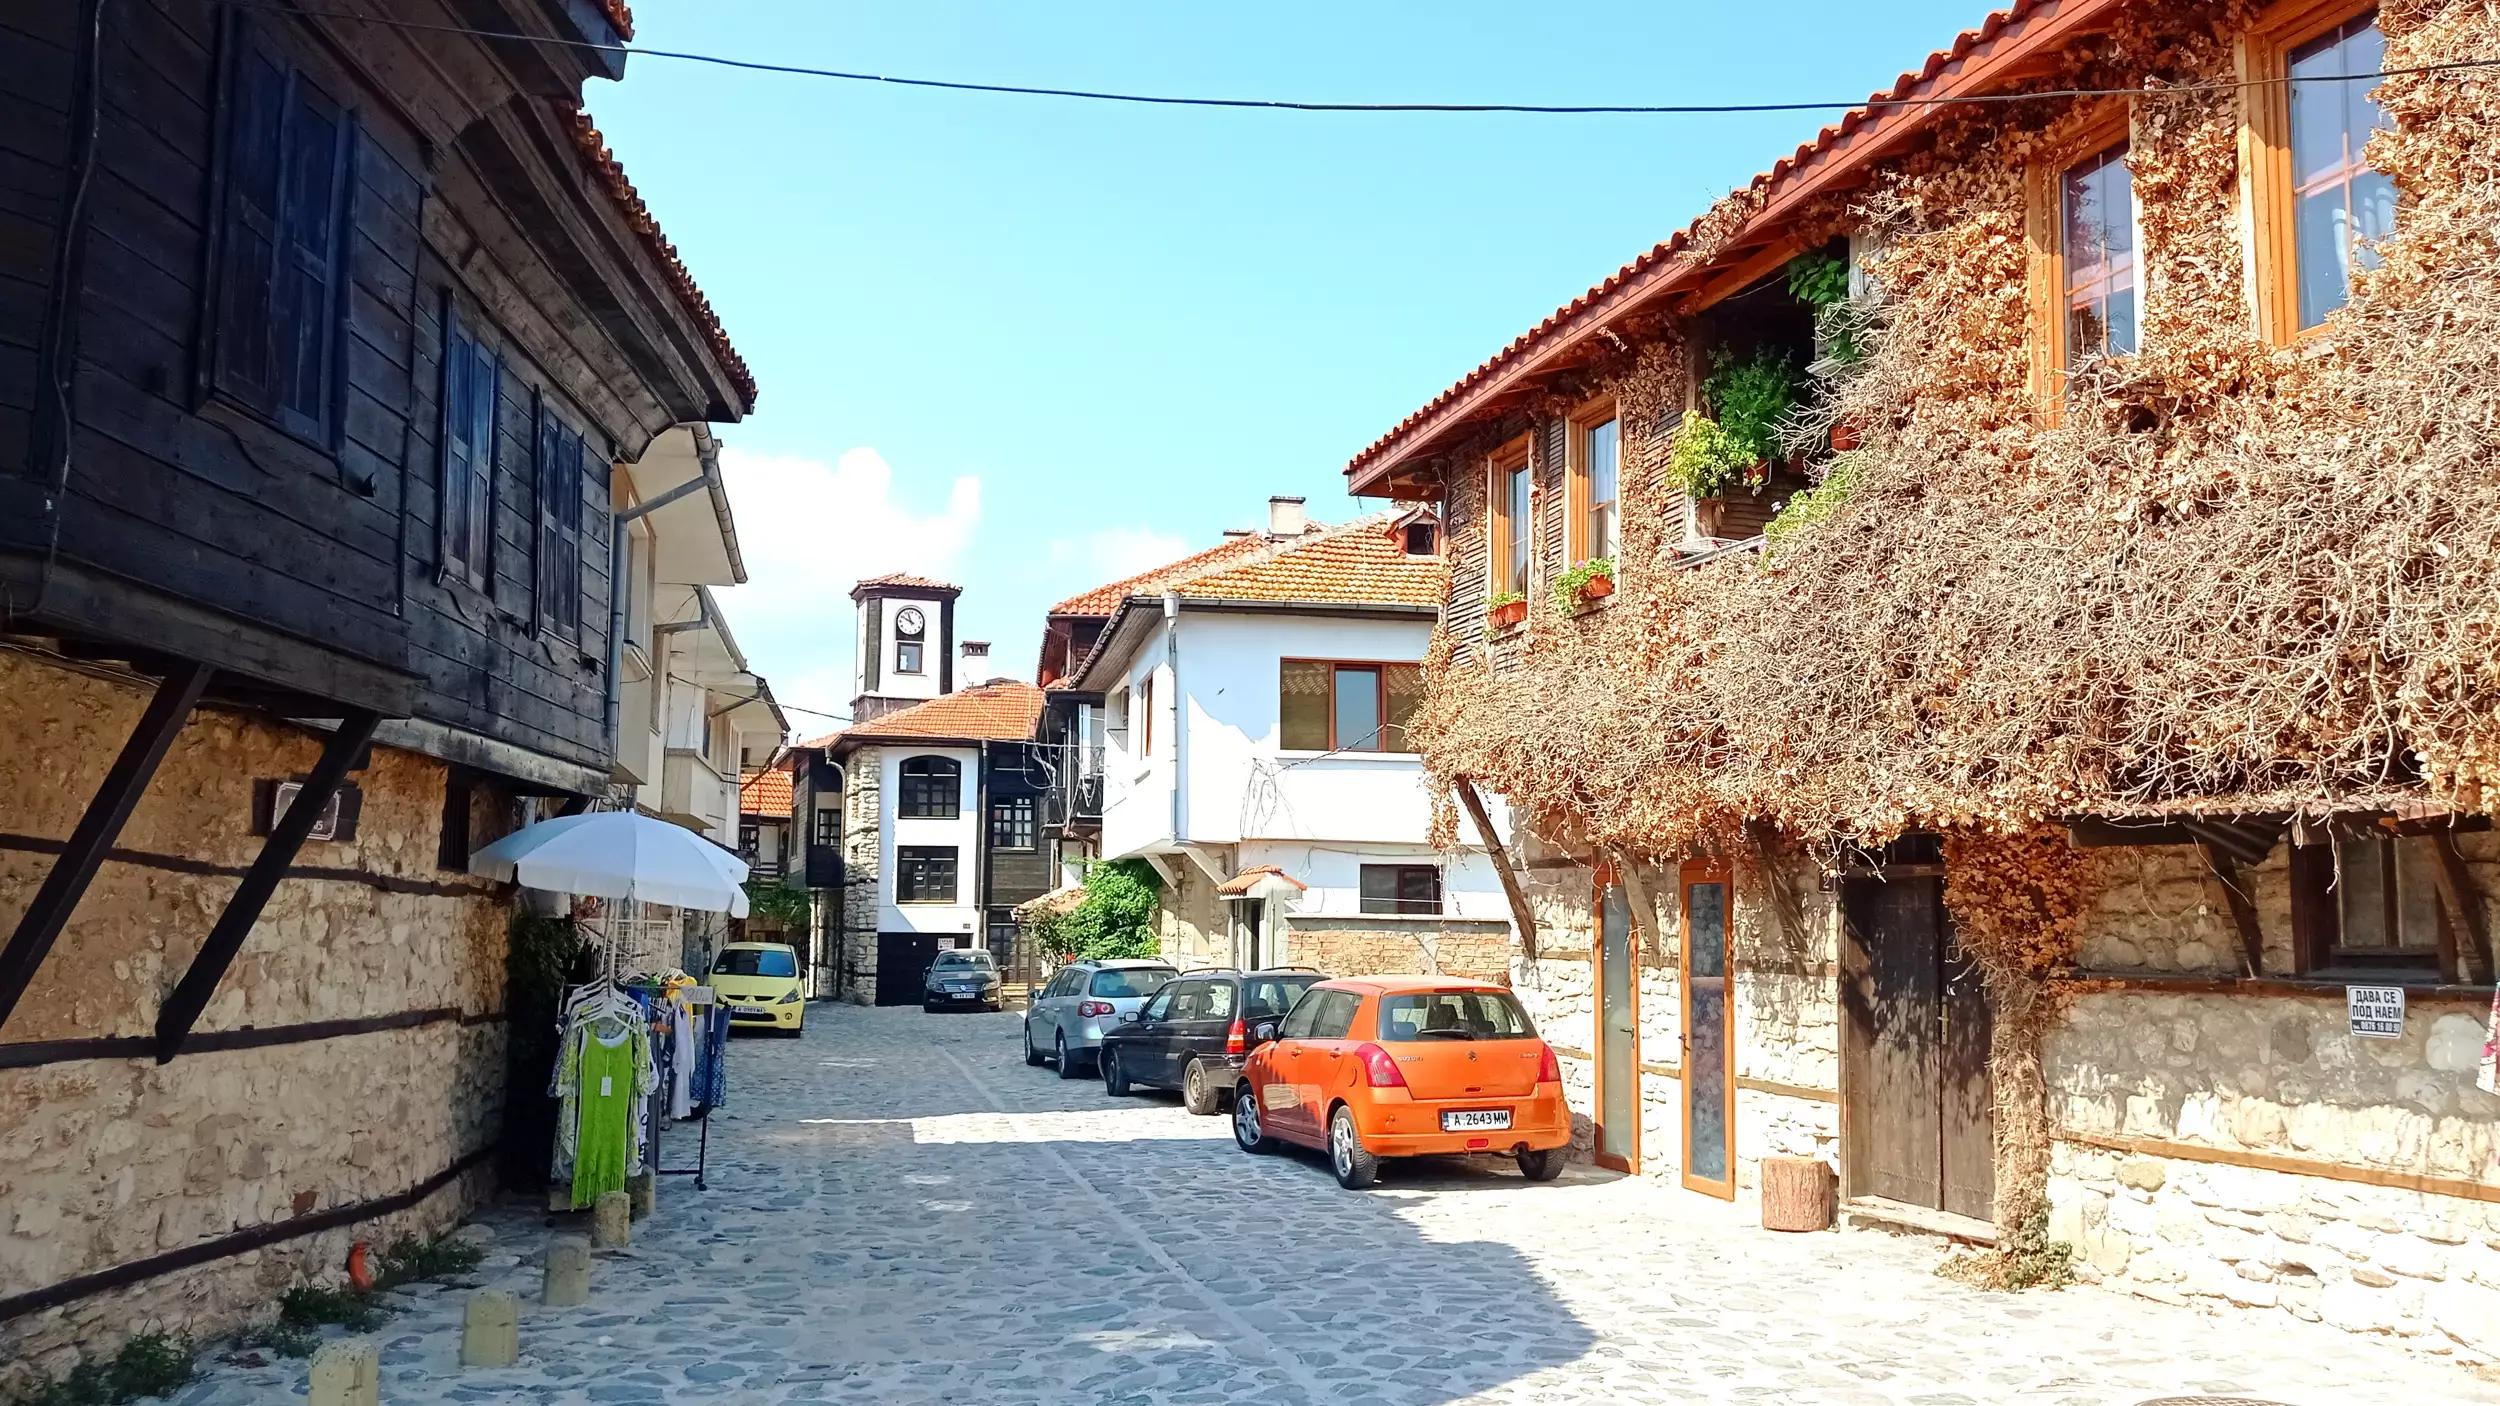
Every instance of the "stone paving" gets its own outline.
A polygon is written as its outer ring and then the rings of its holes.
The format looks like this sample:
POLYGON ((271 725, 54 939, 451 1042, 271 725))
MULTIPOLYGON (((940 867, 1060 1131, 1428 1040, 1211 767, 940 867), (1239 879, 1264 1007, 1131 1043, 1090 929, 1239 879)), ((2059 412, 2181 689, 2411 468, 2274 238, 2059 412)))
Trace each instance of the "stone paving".
MULTIPOLYGON (((818 1008, 803 1042, 743 1040, 733 1047, 732 1104, 714 1130, 709 1190, 672 1178, 630 1251, 599 1256, 589 1306, 554 1310, 535 1303, 548 1217, 515 1203, 480 1218, 494 1251, 473 1282, 522 1293, 520 1363, 500 1370, 457 1367, 461 1286, 420 1289, 379 1338, 385 1403, 1137 1403, 1342 1403, 1346 1406, 1593 1402, 1808 1402, 1869 1406, 2124 1405, 2198 1393, 2296 1403, 2500 1403, 2500 1385, 2453 1363, 2316 1327, 2201 1315, 2093 1289, 2009 1296, 1974 1292, 1934 1276, 1935 1246, 1871 1232, 1779 1237, 1748 1225, 1736 1209, 1676 1189, 1574 1169, 1555 1185, 1530 1186, 1504 1163, 1393 1166, 1373 1192, 1341 1192, 1317 1157, 1241 1155, 1220 1118, 1193 1118, 1165 1095, 1110 1101, 1098 1081, 1064 1082, 1020 1062, 1015 1017, 818 1008)), ((190 1406, 253 1406, 303 1397, 304 1364, 225 1362, 174 1399, 190 1406)))

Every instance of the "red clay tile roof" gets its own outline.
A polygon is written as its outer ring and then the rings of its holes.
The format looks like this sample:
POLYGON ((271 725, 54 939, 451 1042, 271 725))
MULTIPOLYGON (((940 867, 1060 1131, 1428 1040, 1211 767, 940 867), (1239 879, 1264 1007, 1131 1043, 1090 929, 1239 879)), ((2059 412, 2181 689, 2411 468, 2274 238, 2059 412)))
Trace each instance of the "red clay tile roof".
POLYGON ((966 688, 853 726, 830 738, 832 746, 892 740, 1023 741, 1033 737, 1040 717, 1043 690, 1021 681, 1000 681, 966 688))
POLYGON ((815 738, 796 743, 793 750, 819 750, 830 747, 842 737, 847 728, 838 728, 833 731, 815 738))
POLYGON ((1165 586, 1185 599, 1277 601, 1437 607, 1442 601, 1445 570, 1441 557, 1408 555, 1396 524, 1404 512, 1378 513, 1277 548, 1270 554, 1239 564, 1220 565, 1165 586))
POLYGON ((621 39, 631 41, 635 34, 633 12, 625 0, 603 0, 604 13, 621 39))
MULTIPOLYGON (((2017 50, 2075 35, 2098 13, 2113 8, 2123 0, 2015 0, 1928 57, 1919 70, 1903 73, 1889 90, 1871 95, 1868 105, 1853 109, 1744 187, 1768 202, 1803 195, 1839 173, 1846 163, 1826 160, 1871 122, 1909 128, 1935 107, 1876 106, 1926 96, 1971 74, 1973 52, 1996 41, 2007 30, 2047 11, 2040 34, 2017 36, 2017 50)), ((1706 213, 1519 336, 1353 457, 1344 471, 1361 492, 1361 472, 1452 403, 1527 353, 1577 325, 1586 315, 1638 280, 1646 286, 1657 267, 1685 253, 1709 217, 1706 213)), ((1663 270, 1671 278, 1700 273, 1708 261, 1695 261, 1692 267, 1663 270)))
POLYGON ((1273 877, 1292 885, 1297 890, 1307 892, 1308 886, 1277 867, 1271 865, 1249 868, 1217 884, 1216 891, 1221 895, 1236 896, 1247 894, 1264 878, 1273 877))
POLYGON ((793 801, 793 777, 789 770, 777 767, 748 774, 740 784, 740 813, 772 816, 787 816, 791 814, 793 801))
POLYGON ((862 580, 855 583, 853 589, 855 593, 863 588, 896 587, 960 593, 961 587, 931 578, 897 572, 862 580))
POLYGON ((1226 541, 1182 558, 1064 600, 1051 608, 1048 615, 1110 616, 1121 602, 1132 596, 1159 594, 1168 583, 1207 569, 1255 557, 1272 545, 1266 538, 1256 533, 1226 541))
POLYGON ((602 183, 673 286, 684 307, 704 333, 742 398, 741 413, 753 411, 758 389, 744 359, 739 356, 709 302, 615 158, 587 112, 574 113, 574 133, 577 147, 592 175, 602 183))

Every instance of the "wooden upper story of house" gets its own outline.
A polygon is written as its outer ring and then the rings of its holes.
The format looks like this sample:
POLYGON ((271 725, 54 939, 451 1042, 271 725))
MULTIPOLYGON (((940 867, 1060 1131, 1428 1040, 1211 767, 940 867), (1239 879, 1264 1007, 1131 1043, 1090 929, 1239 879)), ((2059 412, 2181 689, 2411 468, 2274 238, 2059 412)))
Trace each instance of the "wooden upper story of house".
POLYGON ((0 319, 0 616, 7 630, 142 667, 188 659, 217 669, 212 696, 316 719, 359 708, 424 727, 436 750, 565 790, 604 784, 613 742, 612 523, 631 486, 615 473, 673 425, 743 416, 754 386, 704 299, 579 106, 588 79, 621 77, 620 39, 626 11, 595 0, 424 1, 377 21, 194 0, 88 0, 16 11, 0 22, 11 56, 0 276, 12 313, 0 319))

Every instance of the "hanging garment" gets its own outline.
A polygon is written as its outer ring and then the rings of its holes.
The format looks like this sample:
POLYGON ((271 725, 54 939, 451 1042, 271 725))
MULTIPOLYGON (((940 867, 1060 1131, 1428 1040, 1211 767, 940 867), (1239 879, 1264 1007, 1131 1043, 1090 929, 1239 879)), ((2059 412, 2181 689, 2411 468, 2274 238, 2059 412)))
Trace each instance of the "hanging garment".
POLYGON ((726 1060, 727 1038, 730 1022, 725 1008, 715 1005, 703 1009, 705 1023, 703 1032, 702 1053, 695 1095, 696 1100, 708 1108, 718 1108, 726 1103, 726 1060))
POLYGON ((2481 1057, 2477 1080, 2478 1087, 2486 1092, 2500 1093, 2500 988, 2496 988, 2491 1011, 2487 1021, 2486 1041, 2481 1057))
POLYGON ((672 992, 667 1008, 671 1024, 672 1062, 670 1086, 671 1117, 682 1120, 691 1117, 693 1112, 693 1084, 697 1061, 696 1022, 699 1018, 696 1009, 683 999, 681 990, 672 992))
POLYGON ((641 1098, 656 1086, 647 1033, 641 1025, 607 1018, 582 1021, 566 1048, 575 1135, 571 1201, 576 1209, 592 1206, 603 1193, 623 1189, 642 1161, 636 1146, 641 1098))

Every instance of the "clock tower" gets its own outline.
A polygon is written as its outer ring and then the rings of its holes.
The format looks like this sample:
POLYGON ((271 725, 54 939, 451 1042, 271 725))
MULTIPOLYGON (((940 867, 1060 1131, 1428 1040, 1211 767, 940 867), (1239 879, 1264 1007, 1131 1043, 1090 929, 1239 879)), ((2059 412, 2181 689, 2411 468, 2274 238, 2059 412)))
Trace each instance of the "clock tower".
POLYGON ((955 690, 954 609, 961 588, 941 581, 899 573, 862 580, 851 591, 856 617, 853 719, 860 724, 955 690))

